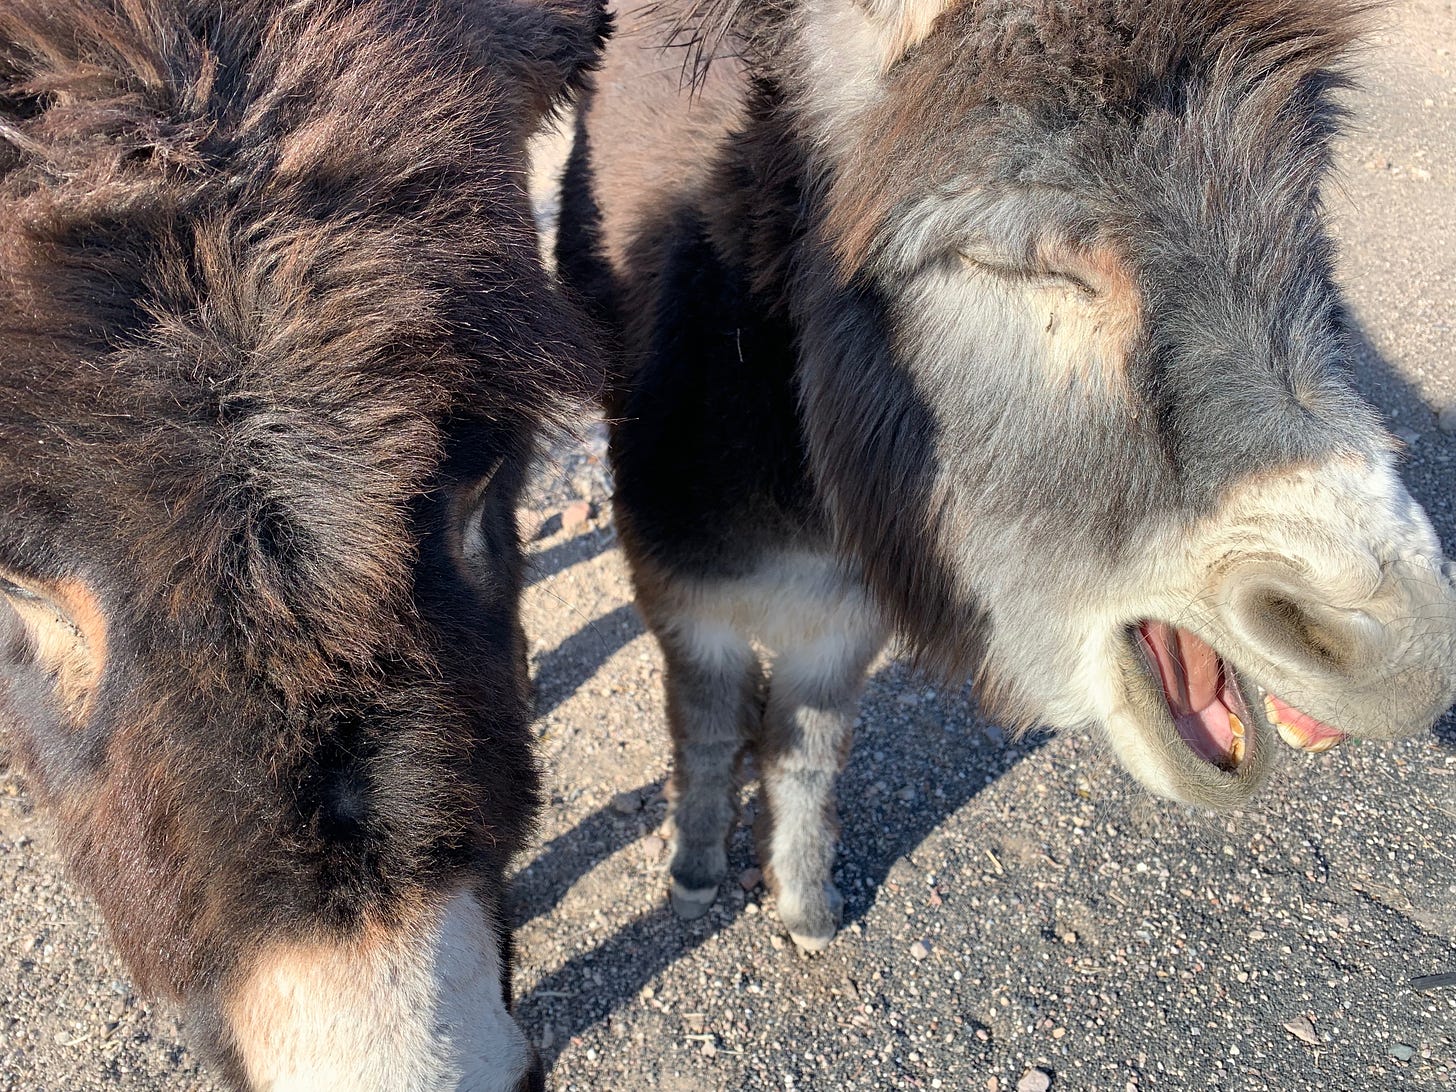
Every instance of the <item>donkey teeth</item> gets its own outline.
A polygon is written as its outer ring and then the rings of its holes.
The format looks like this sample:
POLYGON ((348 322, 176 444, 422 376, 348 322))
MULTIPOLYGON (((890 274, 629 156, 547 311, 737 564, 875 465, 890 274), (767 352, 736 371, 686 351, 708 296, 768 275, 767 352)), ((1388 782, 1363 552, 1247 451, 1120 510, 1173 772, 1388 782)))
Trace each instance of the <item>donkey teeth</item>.
POLYGON ((1303 749, 1309 753, 1314 754, 1318 754, 1326 752, 1341 742, 1342 737, 1336 736, 1326 736, 1312 743, 1306 744, 1303 749))
POLYGON ((1246 752, 1245 727, 1239 718, 1230 712, 1228 716, 1232 737, 1229 748, 1228 756, 1233 765, 1237 766, 1243 762, 1246 752))
POLYGON ((1324 753, 1340 742, 1343 737, 1337 736, 1327 736, 1311 742, 1294 727, 1281 720, 1277 713, 1271 696, 1266 695, 1264 701, 1266 715, 1286 744, 1295 749, 1312 754, 1324 753))
POLYGON ((1271 718, 1279 734, 1286 744, 1295 749, 1305 750, 1301 737, 1290 727, 1281 721, 1271 718))

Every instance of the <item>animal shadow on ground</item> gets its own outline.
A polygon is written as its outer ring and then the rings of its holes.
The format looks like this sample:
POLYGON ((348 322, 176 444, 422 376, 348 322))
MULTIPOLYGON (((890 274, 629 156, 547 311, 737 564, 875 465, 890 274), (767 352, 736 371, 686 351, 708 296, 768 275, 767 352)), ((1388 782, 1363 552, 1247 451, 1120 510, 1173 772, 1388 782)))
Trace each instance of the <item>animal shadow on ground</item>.
MULTIPOLYGON (((575 565, 589 561, 604 553, 615 545, 615 535, 598 530, 573 537, 529 556, 526 577, 526 586, 533 586, 575 565)), ((559 527, 560 516, 553 516, 538 537, 559 527)))
MULTIPOLYGON (((1012 742, 978 716, 968 692, 925 697, 922 684, 900 663, 890 663, 870 681, 853 753, 839 786, 843 828, 835 878, 846 898, 845 925, 861 920, 874 903, 893 865, 916 849, 933 830, 1051 736, 1037 733, 1012 742)), ((730 841, 729 878, 711 912, 695 922, 678 921, 667 906, 665 861, 650 874, 662 891, 652 910, 620 927, 606 942, 573 956, 517 1001, 516 1013, 528 1029, 552 1028, 551 1041, 543 1046, 543 1059, 549 1066, 567 1042, 632 999, 661 972, 737 920, 745 904, 733 879, 757 862, 749 820, 756 811, 756 784, 750 782, 743 816, 730 841)), ((622 815, 609 805, 597 810, 568 832, 552 840, 514 880, 513 903, 517 928, 546 913, 589 869, 641 838, 647 829, 640 814, 622 815)), ((662 783, 656 780, 637 789, 640 799, 651 801, 661 793, 662 783)), ((754 926, 779 931, 777 921, 765 915, 754 926)))
POLYGON ((587 624, 537 661, 535 675, 537 702, 536 714, 538 719, 546 716, 566 701, 598 672, 613 655, 646 631, 633 604, 624 604, 587 624))

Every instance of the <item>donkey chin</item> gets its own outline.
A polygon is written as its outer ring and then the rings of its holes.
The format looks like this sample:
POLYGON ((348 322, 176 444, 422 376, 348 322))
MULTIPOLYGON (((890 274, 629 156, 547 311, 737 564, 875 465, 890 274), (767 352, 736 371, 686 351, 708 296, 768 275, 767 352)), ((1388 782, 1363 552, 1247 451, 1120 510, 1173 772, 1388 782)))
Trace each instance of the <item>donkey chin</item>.
POLYGON ((1109 626, 1086 665, 1089 675, 1106 681, 1087 689, 1120 762, 1153 792, 1185 803, 1216 808, 1236 805, 1252 797, 1265 783, 1282 742, 1296 751, 1320 754, 1351 738, 1389 740, 1425 732, 1456 698, 1456 564, 1445 562, 1426 517, 1400 484, 1386 458, 1363 470, 1352 462, 1292 476, 1251 491, 1205 543, 1193 586, 1144 605, 1131 621, 1109 626))

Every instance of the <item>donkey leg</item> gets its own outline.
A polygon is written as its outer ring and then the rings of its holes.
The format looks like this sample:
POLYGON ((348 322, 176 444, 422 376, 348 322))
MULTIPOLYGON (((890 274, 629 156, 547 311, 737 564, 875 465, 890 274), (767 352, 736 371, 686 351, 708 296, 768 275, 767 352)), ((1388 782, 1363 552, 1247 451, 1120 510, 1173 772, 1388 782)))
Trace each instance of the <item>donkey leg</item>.
POLYGON ((806 951, 821 951, 834 936, 842 915, 843 898, 830 880, 838 828, 835 795, 836 779, 847 757, 864 673, 884 639, 876 626, 859 631, 835 634, 783 653, 774 660, 762 734, 758 750, 766 807, 759 832, 760 857, 782 921, 796 944, 806 951))
POLYGON ((666 660, 667 711, 673 746, 673 766, 669 786, 674 833, 670 867, 672 907, 681 918, 694 919, 706 912, 715 898, 727 868, 726 841, 736 815, 737 768, 745 743, 759 717, 760 668, 756 654, 747 641, 725 624, 695 624, 658 632, 666 660))

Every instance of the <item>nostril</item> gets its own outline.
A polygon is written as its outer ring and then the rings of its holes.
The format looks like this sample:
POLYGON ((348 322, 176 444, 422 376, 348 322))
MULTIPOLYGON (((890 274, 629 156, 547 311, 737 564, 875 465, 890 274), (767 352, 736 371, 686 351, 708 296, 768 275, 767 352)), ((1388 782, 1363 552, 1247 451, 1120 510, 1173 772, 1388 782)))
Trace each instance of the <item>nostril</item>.
POLYGON ((1318 613, 1282 592, 1269 592, 1251 599, 1246 620, 1253 632, 1262 637, 1269 650, 1303 663, 1313 662, 1330 670, 1342 671, 1358 659, 1355 636, 1348 629, 1321 618, 1318 613))

